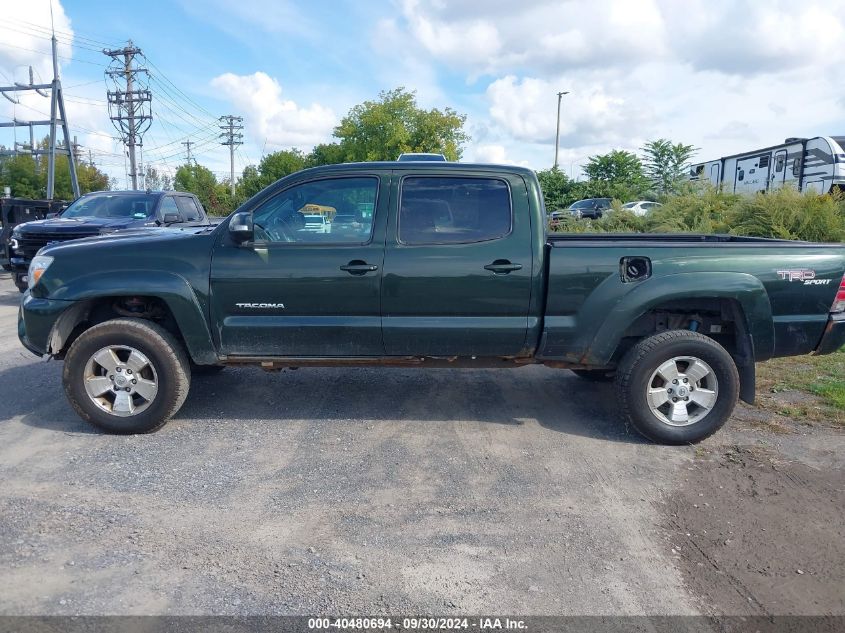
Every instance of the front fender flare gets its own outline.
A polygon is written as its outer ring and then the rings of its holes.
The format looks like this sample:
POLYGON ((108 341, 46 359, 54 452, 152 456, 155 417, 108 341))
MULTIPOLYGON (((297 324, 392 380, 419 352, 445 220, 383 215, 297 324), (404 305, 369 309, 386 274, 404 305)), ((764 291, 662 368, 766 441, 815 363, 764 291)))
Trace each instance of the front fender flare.
MULTIPOLYGON (((176 322, 191 358, 199 364, 210 364, 218 361, 205 315, 206 310, 188 280, 175 273, 163 271, 107 271, 92 273, 75 279, 72 285, 62 286, 51 293, 51 298, 77 302, 83 306, 99 298, 125 296, 146 296, 158 298, 167 305, 176 322)), ((50 348, 53 353, 57 351, 75 325, 85 317, 84 310, 72 308, 64 313, 53 327, 50 348)))

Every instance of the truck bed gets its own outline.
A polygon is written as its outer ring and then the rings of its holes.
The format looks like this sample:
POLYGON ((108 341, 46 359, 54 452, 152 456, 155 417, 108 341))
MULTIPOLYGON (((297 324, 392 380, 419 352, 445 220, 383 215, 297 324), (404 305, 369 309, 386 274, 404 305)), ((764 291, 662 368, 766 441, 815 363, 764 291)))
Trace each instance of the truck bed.
POLYGON ((706 244, 727 245, 731 244, 742 245, 770 245, 798 247, 818 246, 828 248, 836 244, 825 244, 783 239, 740 236, 725 234, 663 233, 620 233, 608 234, 548 233, 546 242, 553 247, 558 247, 576 242, 597 243, 604 245, 615 243, 641 243, 655 246, 685 244, 706 244))

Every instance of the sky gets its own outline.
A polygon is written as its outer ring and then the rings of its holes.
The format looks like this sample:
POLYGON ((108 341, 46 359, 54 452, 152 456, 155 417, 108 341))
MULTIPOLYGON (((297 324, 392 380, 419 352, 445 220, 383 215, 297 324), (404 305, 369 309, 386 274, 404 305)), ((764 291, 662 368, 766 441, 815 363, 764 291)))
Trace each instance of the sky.
MULTIPOLYGON (((104 72, 109 61, 101 49, 122 47, 130 38, 144 53, 150 73, 153 121, 143 140, 143 161, 171 174, 185 159, 184 140, 194 141, 194 157, 221 177, 228 177, 229 149, 219 144, 218 116, 232 114, 244 117, 244 142, 235 155, 236 173, 269 152, 296 147, 307 152, 314 144, 332 141, 332 130, 351 107, 399 85, 415 92, 421 107, 453 108, 467 116, 466 129, 471 137, 462 160, 518 164, 544 170, 554 162, 557 92, 564 91, 560 121, 560 168, 577 179, 588 156, 619 149, 637 152, 648 139, 666 138, 698 147, 696 161, 780 143, 789 136, 845 135, 845 92, 841 62, 845 33, 845 0, 767 2, 708 0, 482 0, 149 0, 135 4, 95 0, 52 0, 52 16, 59 42, 60 70, 71 132, 96 164, 125 186, 125 152, 108 117, 104 72)), ((0 83, 27 82, 30 64, 38 81, 50 82, 51 0, 0 0, 0 83)), ((41 119, 49 110, 49 99, 30 93, 17 93, 18 105, 0 97, 0 121, 41 119)), ((27 129, 1 128, 0 145, 28 140, 27 129)))

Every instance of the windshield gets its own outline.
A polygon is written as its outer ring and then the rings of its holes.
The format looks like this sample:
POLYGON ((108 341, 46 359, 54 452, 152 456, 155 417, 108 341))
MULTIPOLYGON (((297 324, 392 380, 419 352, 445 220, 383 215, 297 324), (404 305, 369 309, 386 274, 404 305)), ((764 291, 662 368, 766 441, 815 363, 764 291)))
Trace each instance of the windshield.
POLYGON ((622 207, 623 208, 632 208, 638 204, 637 202, 628 202, 630 203, 623 204, 622 207))
POLYGON ((100 195, 83 197, 74 202, 62 213, 61 218, 102 218, 125 219, 146 219, 152 217, 156 206, 157 196, 138 194, 124 195, 116 194, 112 195, 100 195))

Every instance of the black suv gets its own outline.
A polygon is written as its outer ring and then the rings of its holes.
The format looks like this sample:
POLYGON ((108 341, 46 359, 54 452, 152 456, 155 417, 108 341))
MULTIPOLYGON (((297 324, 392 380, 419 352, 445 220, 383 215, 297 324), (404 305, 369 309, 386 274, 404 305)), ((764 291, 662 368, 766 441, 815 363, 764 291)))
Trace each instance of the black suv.
POLYGON ((611 208, 612 198, 590 198, 575 202, 569 206, 569 210, 575 218, 589 218, 596 219, 601 218, 603 214, 611 208))
POLYGON ((165 226, 202 226, 210 224, 200 201, 193 194, 169 191, 104 191, 91 193, 81 196, 55 217, 18 224, 12 232, 8 247, 8 258, 16 286, 22 292, 26 289, 28 268, 31 260, 40 249, 48 244, 112 233, 123 230, 165 226))

